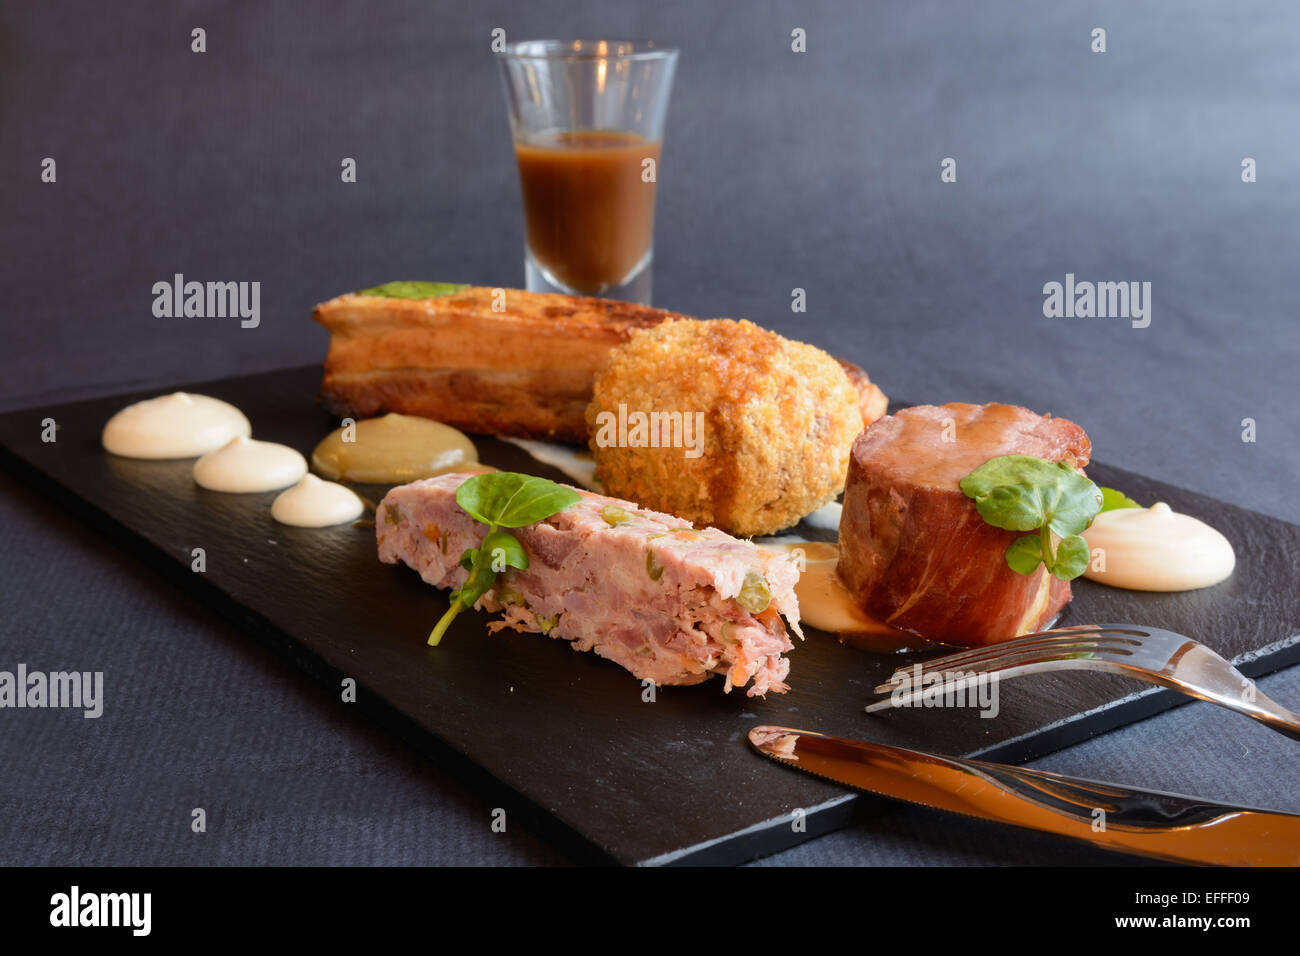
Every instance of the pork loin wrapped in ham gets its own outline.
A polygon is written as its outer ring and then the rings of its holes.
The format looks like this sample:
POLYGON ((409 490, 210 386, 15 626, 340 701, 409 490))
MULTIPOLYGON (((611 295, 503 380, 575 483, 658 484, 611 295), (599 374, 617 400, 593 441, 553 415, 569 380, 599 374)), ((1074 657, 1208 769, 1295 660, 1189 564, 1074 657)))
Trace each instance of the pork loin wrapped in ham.
POLYGON ((1031 575, 1021 575, 1006 565, 1005 550, 1020 534, 987 525, 958 482, 991 458, 1018 453, 1082 468, 1090 459, 1091 443, 1081 427, 1067 420, 1039 415, 1020 406, 956 404, 911 407, 873 423, 856 441, 850 459, 840 530, 839 574, 864 610, 890 625, 942 642, 976 645, 1011 639, 1045 626, 1071 598, 1070 584, 1052 576, 1041 566, 1031 575))
MULTIPOLYGON (((474 607, 505 615, 489 628, 509 627, 569 641, 576 651, 590 650, 627 668, 634 676, 663 685, 696 684, 717 673, 725 678, 724 690, 749 685, 748 696, 785 691, 789 662, 783 655, 793 648, 781 616, 798 632, 799 606, 793 588, 800 572, 791 557, 762 549, 712 528, 697 531, 684 519, 638 508, 634 503, 577 490, 583 500, 537 524, 511 531, 528 553, 529 569, 505 571, 474 607)), ((428 583, 441 588, 458 588, 469 574, 458 562, 466 548, 477 547, 488 530, 458 507, 454 493, 469 474, 449 474, 393 488, 380 504, 376 518, 379 558, 388 563, 406 563, 428 583)))

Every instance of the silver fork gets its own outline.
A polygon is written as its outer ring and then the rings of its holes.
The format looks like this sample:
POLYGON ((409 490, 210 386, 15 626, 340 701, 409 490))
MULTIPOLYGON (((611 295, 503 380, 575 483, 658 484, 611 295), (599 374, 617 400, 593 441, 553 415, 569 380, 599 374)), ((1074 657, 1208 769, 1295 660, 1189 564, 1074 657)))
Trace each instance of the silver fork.
POLYGON ((897 669, 889 682, 877 686, 873 692, 889 696, 866 707, 868 713, 906 704, 926 693, 954 691, 976 684, 983 676, 996 674, 998 679, 1048 671, 1076 669, 1116 673, 1160 685, 1245 714, 1294 739, 1300 740, 1300 716, 1276 703, 1261 692, 1229 662, 1207 646, 1174 632, 1150 627, 1121 624, 1066 627, 1027 635, 1018 639, 935 658, 925 663, 897 669))

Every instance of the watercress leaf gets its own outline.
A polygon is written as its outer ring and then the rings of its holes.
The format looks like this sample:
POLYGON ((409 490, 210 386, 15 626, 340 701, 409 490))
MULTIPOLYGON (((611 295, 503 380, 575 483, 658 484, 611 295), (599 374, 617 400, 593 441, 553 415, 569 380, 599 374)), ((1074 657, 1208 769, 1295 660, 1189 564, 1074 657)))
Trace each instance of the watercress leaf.
POLYGON ((541 521, 581 501, 581 496, 571 489, 543 478, 508 472, 490 472, 471 477, 458 487, 456 498, 458 505, 474 518, 492 527, 519 528, 541 521))
POLYGON ((974 498, 986 496, 995 487, 1009 485, 1029 487, 1050 484, 1058 472, 1057 464, 1035 457, 1023 455, 1005 455, 990 459, 961 480, 960 488, 968 496, 974 498))
POLYGON ((1039 535, 1033 534, 1017 538, 1006 550, 1005 555, 1007 563, 1015 572, 1026 575, 1032 574, 1042 562, 1041 539, 1039 535))
POLYGON ((1138 508, 1142 507, 1139 503, 1129 497, 1122 492, 1108 487, 1100 487, 1099 489, 1103 497, 1101 512, 1129 508, 1138 508))
POLYGON ((1047 524, 1052 531, 1063 537, 1078 535, 1088 527, 1099 512, 1102 505, 1102 495, 1097 486, 1087 478, 1067 466, 1060 476, 1058 484, 1044 491, 1046 504, 1047 524))
POLYGON ((479 550, 488 556, 489 569, 497 574, 509 567, 525 570, 529 567, 529 559, 521 543, 507 532, 498 530, 490 533, 484 539, 479 550))
POLYGON ((1077 534, 1062 539, 1056 549, 1056 559, 1051 572, 1061 580, 1068 581, 1080 576, 1087 568, 1090 558, 1090 550, 1085 539, 1077 534))
POLYGON ((477 560, 478 554, 478 549, 467 549, 462 555, 459 561, 459 566, 467 570, 472 570, 477 560))
POLYGON ((985 496, 976 499, 977 510, 986 523, 1005 530, 1028 531, 1041 527, 1045 520, 1044 508, 1038 489, 1013 485, 994 486, 985 496))
POLYGON ((375 296, 408 299, 426 299, 435 298, 456 293, 469 287, 465 284, 418 281, 394 281, 358 291, 357 295, 375 296))
POLYGON ((959 482, 961 490, 975 501, 982 518, 991 525, 1009 530, 1026 531, 1046 525, 1062 537, 1077 534, 1086 528, 1101 507, 1101 495, 1095 484, 1067 464, 1023 455, 993 457, 959 482))
POLYGON ((1027 487, 1051 485, 1064 472, 1077 474, 1068 464, 1024 455, 1005 455, 992 458, 963 478, 960 485, 964 493, 973 498, 985 495, 995 487, 1003 485, 1019 485, 1027 487))

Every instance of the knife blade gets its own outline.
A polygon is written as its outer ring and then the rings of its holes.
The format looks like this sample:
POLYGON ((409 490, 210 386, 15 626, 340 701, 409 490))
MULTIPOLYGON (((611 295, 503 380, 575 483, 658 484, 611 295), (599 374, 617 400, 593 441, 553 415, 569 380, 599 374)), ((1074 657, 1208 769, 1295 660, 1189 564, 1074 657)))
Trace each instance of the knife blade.
POLYGON ((1105 848, 1174 862, 1221 865, 1294 866, 1300 863, 1300 815, 1217 803, 1191 796, 1144 789, 970 759, 952 757, 790 728, 763 725, 752 729, 747 738, 758 752, 780 763, 856 789, 910 803, 1080 840, 1105 848))

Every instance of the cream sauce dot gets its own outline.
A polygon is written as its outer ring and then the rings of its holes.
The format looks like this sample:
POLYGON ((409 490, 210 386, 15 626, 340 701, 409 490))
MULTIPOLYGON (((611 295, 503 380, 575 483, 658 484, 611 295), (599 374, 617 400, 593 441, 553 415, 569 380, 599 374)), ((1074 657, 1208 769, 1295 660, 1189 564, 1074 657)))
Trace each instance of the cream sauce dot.
POLYGON ((1149 591, 1180 591, 1197 589, 1217 584, 1231 575, 1235 566, 1235 554, 1230 543, 1220 532, 1196 518, 1173 511, 1166 503, 1159 502, 1148 508, 1123 508, 1100 513, 1083 533, 1093 554, 1084 576, 1097 582, 1120 588, 1149 591))
POLYGON ((111 453, 125 457, 141 459, 172 459, 196 457, 220 448, 236 437, 251 435, 251 426, 247 418, 234 406, 209 396, 179 392, 135 403, 117 412, 105 425, 101 438, 104 448, 111 453))
POLYGON ((319 528, 353 521, 363 513, 364 505, 360 498, 348 488, 338 483, 324 481, 311 474, 305 474, 298 483, 282 492, 273 502, 272 515, 275 520, 283 524, 300 527, 319 528))
POLYGON ((230 440, 226 445, 201 457, 195 464, 193 473, 196 483, 208 490, 231 493, 250 493, 276 490, 295 484, 307 473, 307 463, 300 453, 287 446, 240 436, 230 440))

